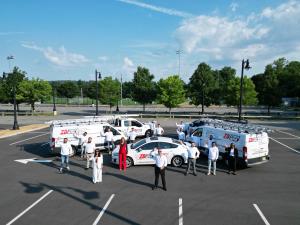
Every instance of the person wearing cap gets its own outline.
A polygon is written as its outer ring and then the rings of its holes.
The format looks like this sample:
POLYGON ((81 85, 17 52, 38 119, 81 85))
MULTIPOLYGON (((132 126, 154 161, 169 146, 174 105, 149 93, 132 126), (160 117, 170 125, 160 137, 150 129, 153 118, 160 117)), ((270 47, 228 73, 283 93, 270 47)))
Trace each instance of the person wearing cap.
POLYGON ((90 162, 93 158, 95 150, 95 143, 92 142, 92 137, 90 137, 89 136, 88 141, 84 146, 86 154, 86 168, 85 168, 86 170, 89 169, 90 166, 90 162))
POLYGON ((61 145, 61 166, 59 170, 60 173, 64 172, 63 171, 64 163, 66 167, 66 168, 69 172, 70 169, 69 164, 69 155, 71 154, 72 150, 71 144, 69 143, 67 138, 65 138, 64 137, 63 142, 61 145))
POLYGON ((162 136, 164 132, 164 130, 159 123, 158 126, 156 129, 156 135, 158 136, 162 136))
POLYGON ((166 185, 165 174, 165 169, 167 166, 167 157, 163 154, 161 149, 159 148, 155 149, 153 149, 150 154, 151 154, 152 158, 153 156, 155 160, 154 172, 155 170, 155 180, 154 185, 152 188, 152 190, 157 189, 158 185, 159 175, 160 175, 162 180, 163 190, 167 191, 166 185))
POLYGON ((232 142, 228 148, 225 148, 226 156, 228 160, 228 172, 226 173, 230 174, 231 170, 233 175, 236 175, 236 162, 238 158, 238 150, 235 146, 232 142))
POLYGON ((92 158, 93 164, 93 183, 102 182, 102 175, 103 161, 103 157, 99 149, 96 149, 95 152, 93 159, 92 158))
POLYGON ((196 159, 199 158, 200 154, 200 153, 194 142, 193 142, 191 146, 191 147, 188 148, 188 162, 186 170, 185 175, 189 175, 188 174, 190 170, 191 165, 192 163, 193 169, 193 175, 196 176, 197 176, 196 171, 196 159))
POLYGON ((131 131, 128 132, 129 142, 130 143, 134 143, 135 139, 137 135, 136 131, 134 130, 134 126, 133 128, 132 126, 131 131))

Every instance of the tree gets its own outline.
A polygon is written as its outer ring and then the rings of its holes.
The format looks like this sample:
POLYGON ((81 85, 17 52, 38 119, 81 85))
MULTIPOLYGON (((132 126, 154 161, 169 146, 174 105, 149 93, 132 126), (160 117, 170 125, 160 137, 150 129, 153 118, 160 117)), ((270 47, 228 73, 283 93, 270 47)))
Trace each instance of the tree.
POLYGON ((265 71, 263 74, 259 74, 252 77, 251 79, 255 85, 255 89, 258 94, 257 96, 258 98, 259 104, 266 105, 268 108, 268 115, 270 112, 270 107, 275 106, 277 106, 281 104, 281 95, 279 91, 279 81, 277 77, 276 69, 270 64, 266 66, 265 71))
POLYGON ((51 85, 46 81, 37 78, 37 79, 28 80, 24 80, 19 84, 19 88, 22 96, 23 96, 25 102, 28 102, 31 106, 31 110, 35 112, 35 102, 39 101, 43 102, 51 97, 52 89, 51 85))
POLYGON ((125 98, 132 98, 133 94, 133 82, 129 81, 125 82, 123 82, 122 87, 122 97, 125 98))
POLYGON ((100 98, 99 99, 102 104, 106 104, 110 106, 110 112, 112 111, 111 108, 116 105, 117 105, 119 100, 120 100, 120 84, 119 80, 115 79, 113 80, 111 76, 107 77, 104 78, 104 79, 100 81, 99 94, 100 98))
MULTIPOLYGON (((236 77, 235 78, 230 80, 228 86, 228 91, 226 95, 225 96, 225 104, 234 106, 238 106, 239 105, 240 93, 240 78, 236 77)), ((245 105, 256 105, 257 103, 257 94, 255 90, 255 86, 252 81, 252 80, 248 78, 245 76, 243 80, 243 95, 242 104, 245 105)))
POLYGON ((72 81, 65 81, 65 82, 58 84, 57 88, 57 92, 58 96, 62 97, 71 98, 78 96, 80 92, 78 86, 76 82, 72 81))
POLYGON ((208 106, 212 104, 213 98, 212 100, 212 95, 210 95, 215 88, 215 81, 213 75, 213 71, 212 71, 210 66, 205 63, 200 63, 192 76, 191 75, 190 81, 188 85, 188 96, 190 99, 190 103, 191 103, 197 106, 200 104, 202 105, 202 114, 204 114, 204 105, 208 106))
POLYGON ((5 102, 8 102, 13 103, 14 94, 13 94, 14 87, 16 92, 16 97, 17 109, 19 112, 19 105, 24 99, 20 92, 19 88, 19 84, 24 80, 28 78, 26 78, 26 73, 25 71, 21 71, 18 67, 14 67, 13 72, 11 73, 6 74, 2 79, 3 89, 5 94, 4 99, 5 102))
POLYGON ((132 96, 134 101, 136 101, 143 105, 143 110, 145 113, 145 105, 148 104, 152 103, 156 98, 156 83, 152 80, 154 79, 154 75, 150 74, 149 70, 146 68, 142 67, 138 67, 136 72, 134 72, 133 87, 132 96))
POLYGON ((284 97, 300 97, 300 62, 296 61, 292 61, 285 65, 283 72, 279 75, 279 83, 280 89, 283 94, 284 97))
POLYGON ((157 86, 158 90, 158 101, 168 108, 169 108, 169 112, 171 113, 171 109, 177 106, 185 101, 185 96, 184 83, 177 74, 164 79, 160 79, 157 86))

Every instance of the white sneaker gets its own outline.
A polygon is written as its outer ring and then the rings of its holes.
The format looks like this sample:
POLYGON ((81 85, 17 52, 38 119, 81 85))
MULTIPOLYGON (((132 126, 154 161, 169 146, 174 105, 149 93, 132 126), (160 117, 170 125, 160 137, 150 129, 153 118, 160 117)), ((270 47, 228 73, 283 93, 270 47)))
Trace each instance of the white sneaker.
POLYGON ((70 167, 68 165, 67 170, 70 171, 70 167))
POLYGON ((63 171, 63 169, 61 167, 59 170, 59 173, 62 173, 63 171))

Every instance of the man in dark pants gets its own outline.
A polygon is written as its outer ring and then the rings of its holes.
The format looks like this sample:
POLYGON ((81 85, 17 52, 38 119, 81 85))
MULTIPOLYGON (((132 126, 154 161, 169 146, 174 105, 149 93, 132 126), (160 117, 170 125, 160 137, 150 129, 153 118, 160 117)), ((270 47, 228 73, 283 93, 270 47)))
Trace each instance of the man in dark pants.
POLYGON ((234 144, 232 143, 231 142, 230 147, 226 148, 225 150, 228 161, 228 172, 226 173, 230 174, 231 170, 233 175, 236 175, 236 162, 238 158, 238 151, 234 144))
POLYGON ((156 189, 158 187, 158 183, 159 175, 161 175, 162 182, 163 186, 163 190, 167 191, 165 177, 165 169, 167 166, 167 159, 165 155, 163 155, 162 151, 159 147, 157 150, 158 154, 154 152, 156 151, 154 149, 151 153, 151 154, 155 159, 155 167, 154 165, 155 171, 155 183, 153 187, 152 186, 152 190, 156 189))

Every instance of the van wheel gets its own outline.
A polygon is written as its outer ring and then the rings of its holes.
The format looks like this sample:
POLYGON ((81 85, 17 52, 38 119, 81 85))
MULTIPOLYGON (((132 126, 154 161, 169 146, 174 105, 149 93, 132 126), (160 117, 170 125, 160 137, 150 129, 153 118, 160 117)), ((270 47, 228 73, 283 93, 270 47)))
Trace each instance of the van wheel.
POLYGON ((133 159, 131 157, 127 157, 126 160, 126 167, 128 168, 132 166, 133 166, 133 159))
POLYGON ((72 146, 72 151, 70 155, 70 157, 72 157, 76 155, 77 153, 77 147, 76 146, 72 146))
POLYGON ((145 138, 150 137, 151 137, 152 132, 150 131, 152 130, 147 130, 145 133, 145 138))
POLYGON ((183 165, 184 161, 182 157, 180 156, 174 156, 171 161, 172 166, 177 167, 181 167, 183 165))

